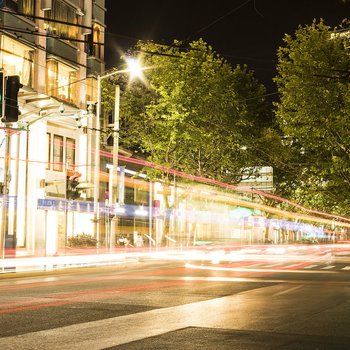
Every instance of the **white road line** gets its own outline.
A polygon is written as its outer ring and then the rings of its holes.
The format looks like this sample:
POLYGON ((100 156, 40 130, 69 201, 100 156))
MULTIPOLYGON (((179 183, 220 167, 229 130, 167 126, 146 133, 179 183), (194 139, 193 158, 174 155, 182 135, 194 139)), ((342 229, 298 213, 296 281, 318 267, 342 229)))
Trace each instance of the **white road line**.
POLYGON ((185 265, 187 268, 196 269, 208 270, 217 271, 224 271, 245 272, 252 272, 273 273, 296 273, 307 274, 305 273, 314 274, 335 274, 339 272, 337 271, 331 271, 309 270, 301 270, 303 269, 293 270, 283 269, 266 269, 260 268, 262 269, 250 268, 235 268, 219 267, 211 266, 195 265, 188 263, 185 265))
POLYGON ((320 269, 326 270, 331 269, 335 267, 335 265, 331 265, 327 266, 320 269))
POLYGON ((344 267, 340 270, 350 270, 350 266, 345 266, 347 267, 344 267))
POLYGON ((309 265, 302 268, 306 269, 310 269, 319 266, 315 264, 311 264, 313 265, 309 265))
POLYGON ((300 288, 303 286, 301 285, 299 285, 288 289, 274 294, 273 296, 277 296, 285 294, 300 288))

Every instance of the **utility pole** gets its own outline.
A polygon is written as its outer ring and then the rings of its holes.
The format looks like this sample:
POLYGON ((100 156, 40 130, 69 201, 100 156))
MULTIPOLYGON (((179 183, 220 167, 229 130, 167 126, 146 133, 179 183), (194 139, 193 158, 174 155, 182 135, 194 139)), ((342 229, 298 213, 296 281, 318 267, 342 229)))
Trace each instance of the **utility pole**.
MULTIPOLYGON (((118 178, 118 164, 119 142, 119 127, 120 93, 120 89, 119 85, 115 85, 115 102, 114 115, 113 138, 112 161, 112 167, 110 170, 111 174, 109 186, 109 203, 110 209, 117 202, 118 178)), ((118 223, 118 219, 115 214, 110 221, 110 227, 109 234, 110 232, 109 242, 109 249, 111 250, 115 243, 115 239, 116 229, 118 223)))
POLYGON ((95 140, 94 161, 95 165, 94 170, 94 233, 97 240, 97 247, 100 248, 100 219, 99 204, 100 182, 99 184, 100 178, 100 123, 101 105, 101 77, 99 74, 97 77, 97 104, 96 108, 95 129, 95 140))
MULTIPOLYGON (((97 103, 96 107, 95 130, 95 148, 94 152, 95 156, 94 183, 94 234, 98 242, 98 246, 99 248, 100 232, 99 222, 100 220, 99 204, 100 180, 100 128, 101 106, 102 99, 101 96, 101 86, 102 80, 118 74, 129 73, 135 76, 141 76, 142 70, 137 61, 129 60, 128 64, 130 68, 121 70, 112 70, 107 74, 97 76, 97 103)), ((113 137, 114 141, 113 150, 113 170, 112 178, 114 178, 114 172, 116 172, 118 155, 119 141, 119 87, 118 85, 116 92, 115 120, 118 124, 114 126, 113 137)), ((111 244, 111 239, 109 244, 111 244)))

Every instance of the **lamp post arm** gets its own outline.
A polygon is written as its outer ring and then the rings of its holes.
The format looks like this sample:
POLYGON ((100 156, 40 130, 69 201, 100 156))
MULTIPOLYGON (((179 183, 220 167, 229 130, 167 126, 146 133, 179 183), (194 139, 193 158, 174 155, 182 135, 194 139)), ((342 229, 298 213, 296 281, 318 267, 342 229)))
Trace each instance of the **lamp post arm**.
POLYGON ((100 81, 106 78, 110 77, 114 75, 125 73, 129 73, 130 71, 130 69, 125 69, 123 70, 115 70, 109 73, 107 73, 103 75, 98 75, 97 78, 98 82, 100 79, 100 81))

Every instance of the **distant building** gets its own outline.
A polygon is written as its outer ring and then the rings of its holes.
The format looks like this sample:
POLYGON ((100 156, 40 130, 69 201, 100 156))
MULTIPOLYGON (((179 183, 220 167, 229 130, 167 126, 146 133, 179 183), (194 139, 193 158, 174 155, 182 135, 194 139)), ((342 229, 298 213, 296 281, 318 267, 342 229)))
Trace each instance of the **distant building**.
POLYGON ((250 169, 244 169, 242 179, 236 187, 247 188, 267 192, 273 191, 273 167, 269 166, 265 166, 261 167, 258 167, 250 169))

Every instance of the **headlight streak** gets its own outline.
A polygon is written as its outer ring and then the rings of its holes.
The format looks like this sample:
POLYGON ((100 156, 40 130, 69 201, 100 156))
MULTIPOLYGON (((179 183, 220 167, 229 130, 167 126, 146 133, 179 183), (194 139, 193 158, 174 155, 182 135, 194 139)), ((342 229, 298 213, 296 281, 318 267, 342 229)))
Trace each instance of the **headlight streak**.
MULTIPOLYGON (((343 217, 338 215, 331 214, 314 210, 304 207, 299 204, 292 201, 266 192, 224 183, 220 181, 203 177, 192 175, 170 168, 147 161, 146 160, 130 158, 126 156, 120 155, 117 157, 122 161, 128 163, 136 164, 166 172, 199 183, 213 185, 222 188, 230 189, 239 193, 255 194, 267 198, 286 203, 305 212, 330 218, 326 221, 331 224, 333 219, 337 220, 335 225, 339 226, 350 227, 350 218, 343 217), (348 225, 344 225, 347 221, 348 225)), ((47 161, 43 161, 30 159, 12 158, 17 160, 20 162, 26 162, 42 164, 47 164, 47 161)), ((100 153, 107 158, 112 158, 112 152, 100 150, 100 153)), ((207 191, 203 191, 203 194, 214 196, 218 195, 214 189, 214 193, 207 191)), ((307 215, 300 214, 297 216, 307 221, 307 215)), ((247 201, 241 201, 246 204, 246 208, 250 202, 247 201)), ((80 164, 75 164, 76 168, 82 165, 80 164)), ((105 175, 103 171, 100 171, 101 175, 105 175)), ((145 174, 140 174, 137 176, 142 176, 145 174)), ((296 214, 291 212, 288 214, 296 214)))
MULTIPOLYGON (((119 158, 124 161, 145 166, 167 172, 185 178, 201 183, 206 183, 218 186, 220 187, 232 189, 239 192, 243 192, 261 195, 261 196, 290 204, 291 205, 306 212, 328 217, 339 220, 336 225, 342 224, 346 224, 338 222, 341 221, 350 222, 349 218, 339 216, 310 209, 302 206, 287 199, 264 192, 247 188, 240 188, 240 187, 224 183, 217 180, 187 174, 180 171, 176 170, 147 161, 139 159, 134 159, 130 158, 120 155, 119 158)), ((299 215, 299 217, 307 218, 307 215, 299 215)), ((345 226, 350 228, 350 223, 345 226)), ((327 220, 327 222, 332 222, 332 220, 327 220)))
POLYGON ((105 265, 111 263, 111 264, 123 261, 128 257, 135 257, 143 256, 146 254, 136 253, 130 253, 126 254, 120 253, 118 254, 82 255, 70 256, 64 256, 29 258, 16 258, 2 259, 0 262, 0 267, 5 268, 10 268, 14 267, 19 268, 26 268, 32 271, 41 267, 52 268, 56 266, 60 266, 60 268, 76 267, 81 266, 88 266, 99 264, 105 265))
MULTIPOLYGON (((0 267, 10 273, 11 268, 15 268, 17 272, 52 270, 90 266, 114 265, 126 262, 138 261, 140 259, 155 259, 193 262, 197 261, 211 263, 216 265, 220 263, 225 264, 235 263, 246 265, 251 262, 260 263, 265 262, 271 265, 286 264, 290 263, 289 269, 293 269, 303 267, 317 262, 333 262, 342 261, 346 256, 350 256, 350 244, 333 245, 329 245, 309 245, 305 246, 295 245, 274 246, 268 245, 237 246, 209 247, 203 247, 192 249, 167 249, 151 252, 145 249, 135 252, 131 250, 126 252, 119 252, 108 254, 100 254, 65 256, 43 257, 20 257, 4 259, 0 260, 0 267)), ((268 271, 276 272, 275 268, 268 271)), ((286 272, 287 268, 281 270, 286 272)))

